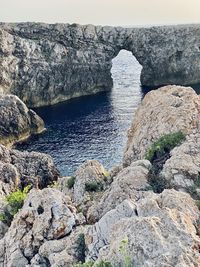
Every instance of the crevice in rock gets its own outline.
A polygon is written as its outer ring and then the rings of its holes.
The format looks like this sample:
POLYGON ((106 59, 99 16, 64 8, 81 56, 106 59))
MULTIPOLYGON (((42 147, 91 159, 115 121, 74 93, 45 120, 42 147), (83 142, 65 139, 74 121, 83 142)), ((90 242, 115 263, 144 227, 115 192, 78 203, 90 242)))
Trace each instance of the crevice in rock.
POLYGON ((138 214, 137 208, 135 208, 134 211, 136 216, 140 216, 138 214))
POLYGON ((37 211, 39 215, 44 213, 44 209, 40 204, 37 209, 37 211))
POLYGON ((49 259, 47 257, 43 257, 43 258, 46 262, 46 267, 51 267, 51 265, 49 259))

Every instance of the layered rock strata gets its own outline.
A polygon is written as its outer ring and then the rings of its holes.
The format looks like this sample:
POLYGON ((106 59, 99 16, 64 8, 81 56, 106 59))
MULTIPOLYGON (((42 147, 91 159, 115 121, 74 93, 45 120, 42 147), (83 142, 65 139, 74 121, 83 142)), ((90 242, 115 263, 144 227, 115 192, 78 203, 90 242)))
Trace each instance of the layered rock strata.
POLYGON ((15 95, 0 95, 0 143, 7 146, 11 146, 16 143, 26 139, 32 135, 38 134, 44 131, 45 129, 44 123, 42 119, 32 110, 28 109, 24 103, 15 95))
POLYGON ((63 24, 23 23, 14 24, 0 23, 0 91, 4 93, 11 93, 17 95, 29 106, 41 106, 54 104, 75 97, 91 94, 105 90, 109 90, 112 86, 112 80, 110 71, 112 66, 112 60, 122 48, 131 51, 143 68, 141 75, 141 84, 147 86, 158 86, 168 84, 193 84, 200 83, 200 25, 164 26, 159 27, 137 28, 105 27, 89 25, 63 24))
POLYGON ((22 152, 4 147, 4 146, 0 145, 0 169, 1 193, 8 193, 14 190, 18 187, 22 188, 30 184, 37 188, 42 188, 46 187, 51 184, 58 179, 59 173, 56 168, 51 157, 48 155, 42 153, 32 152, 22 152))

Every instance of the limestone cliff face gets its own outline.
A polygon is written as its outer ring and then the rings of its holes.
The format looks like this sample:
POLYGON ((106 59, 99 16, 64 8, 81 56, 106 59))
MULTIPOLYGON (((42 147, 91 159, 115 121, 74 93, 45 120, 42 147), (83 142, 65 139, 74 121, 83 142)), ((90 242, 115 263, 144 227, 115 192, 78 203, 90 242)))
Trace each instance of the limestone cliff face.
POLYGON ((200 82, 200 25, 171 26, 167 27, 135 28, 105 27, 89 25, 83 26, 75 24, 50 24, 32 23, 8 24, 0 23, 0 91, 7 93, 12 93, 17 95, 26 103, 30 106, 41 106, 54 104, 75 97, 94 93, 105 90, 109 90, 112 86, 112 80, 110 72, 112 64, 112 60, 122 48, 131 51, 143 67, 141 77, 141 81, 143 85, 152 86, 157 86, 167 84, 194 84, 200 82))
POLYGON ((27 107, 17 96, 13 95, 0 95, 0 144, 7 146, 11 146, 16 143, 23 140, 28 138, 32 135, 39 134, 45 130, 45 126, 43 120, 32 110, 27 108, 27 107))

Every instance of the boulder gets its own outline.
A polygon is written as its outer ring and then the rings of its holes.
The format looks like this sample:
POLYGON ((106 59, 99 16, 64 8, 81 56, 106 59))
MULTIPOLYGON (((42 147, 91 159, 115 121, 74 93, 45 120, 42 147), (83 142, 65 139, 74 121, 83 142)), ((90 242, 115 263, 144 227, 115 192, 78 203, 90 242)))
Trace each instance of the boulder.
POLYGON ((87 243, 89 250, 88 255, 88 259, 97 258, 97 262, 101 260, 109 261, 115 266, 125 266, 125 262, 129 262, 131 266, 155 267, 168 266, 190 267, 199 266, 200 262, 199 248, 200 246, 200 239, 197 227, 200 213, 195 203, 188 194, 182 192, 178 192, 174 190, 166 190, 161 194, 148 193, 148 195, 133 202, 131 212, 125 212, 123 216, 123 210, 120 206, 104 215, 101 220, 89 229, 87 236, 87 243), (121 218, 116 211, 121 210, 121 218))
MULTIPOLYGON (((59 240, 69 235, 76 224, 76 209, 71 204, 70 200, 66 196, 56 189, 48 188, 41 190, 37 190, 33 189, 28 195, 23 207, 14 218, 10 227, 4 238, 0 242, 1 251, 0 260, 0 266, 11 267, 25 267, 30 263, 32 259, 43 261, 43 266, 48 266, 48 262, 52 261, 48 257, 46 250, 44 248, 44 243, 46 242, 47 250, 51 250, 50 241, 59 240)), ((59 250, 58 247, 54 249, 54 252, 59 250)))
POLYGON ((87 191, 87 184, 89 184, 93 183, 100 187, 95 191, 98 191, 105 186, 105 183, 108 175, 104 168, 98 161, 94 160, 89 160, 79 167, 75 173, 75 182, 73 190, 73 198, 74 202, 78 205, 87 200, 90 194, 90 191, 87 191))
POLYGON ((129 199, 134 200, 143 196, 148 193, 147 191, 151 188, 148 182, 148 177, 151 166, 150 162, 146 160, 141 160, 132 163, 132 165, 128 167, 121 170, 114 179, 112 183, 108 189, 104 192, 101 198, 94 202, 88 210, 87 214, 87 218, 90 223, 93 223, 97 221, 104 215, 109 211, 115 208, 119 204, 123 202, 124 200, 129 199))
POLYGON ((29 137, 34 134, 38 134, 44 131, 45 129, 43 120, 33 111, 27 108, 25 104, 15 95, 0 95, 0 144, 7 145, 5 146, 10 146, 29 137))
POLYGON ((4 189, 4 192, 8 192, 15 189, 17 187, 23 187, 30 184, 37 188, 43 188, 50 184, 58 178, 59 173, 54 164, 52 158, 48 155, 42 153, 32 152, 22 152, 12 149, 8 149, 2 145, 0 145, 0 180, 4 184, 0 184, 0 188, 4 189))
POLYGON ((199 132, 200 110, 200 98, 193 89, 189 87, 173 86, 170 85, 150 92, 146 95, 135 114, 132 125, 128 133, 128 140, 123 162, 125 167, 126 166, 130 165, 133 161, 144 158, 147 151, 153 143, 162 136, 171 133, 181 131, 187 135, 197 132, 199 132))
POLYGON ((80 166, 72 177, 63 177, 58 179, 58 183, 61 191, 71 197, 74 205, 76 206, 79 213, 78 215, 80 218, 80 224, 85 224, 86 222, 87 212, 91 205, 92 206, 94 202, 101 198, 102 194, 109 184, 109 174, 99 162, 95 160, 88 160, 80 166), (73 179, 73 182, 69 181, 73 179), (69 183, 71 185, 69 188, 69 183))
POLYGON ((162 170, 161 175, 168 183, 172 187, 176 188, 177 190, 181 190, 188 191, 195 196, 195 191, 200 185, 200 133, 195 133, 197 134, 192 134, 188 136, 185 142, 179 146, 173 149, 170 154, 170 157, 165 163, 162 170))

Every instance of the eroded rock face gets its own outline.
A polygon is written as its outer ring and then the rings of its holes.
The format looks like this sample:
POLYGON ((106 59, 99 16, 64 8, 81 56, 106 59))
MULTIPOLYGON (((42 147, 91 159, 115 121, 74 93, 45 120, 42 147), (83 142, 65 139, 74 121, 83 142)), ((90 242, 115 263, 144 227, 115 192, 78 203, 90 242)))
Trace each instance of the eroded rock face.
POLYGON ((111 182, 109 174, 99 162, 95 160, 88 160, 79 167, 76 171, 73 177, 63 177, 58 179, 58 184, 61 191, 65 194, 71 197, 73 203, 77 208, 79 212, 78 216, 80 217, 81 224, 86 223, 86 219, 88 210, 92 205, 100 200, 104 192, 111 182), (68 183, 70 179, 74 179, 74 184, 70 189, 68 183))
POLYGON ((12 95, 0 95, 0 143, 7 146, 11 146, 15 143, 25 139, 29 137, 33 134, 38 134, 45 130, 44 123, 42 119, 33 111, 28 109, 24 103, 16 96, 12 95))
POLYGON ((193 89, 188 87, 174 86, 168 86, 149 92, 144 98, 135 115, 131 128, 128 133, 128 140, 126 150, 124 156, 124 165, 126 166, 130 165, 133 161, 144 158, 147 151, 151 144, 165 134, 181 131, 187 135, 198 132, 200 128, 200 99, 193 89))
MULTIPOLYGON (((47 253, 47 249, 44 248, 46 242, 50 252, 53 245, 50 241, 53 240, 57 240, 66 236, 71 232, 76 223, 75 208, 71 204, 70 200, 66 196, 56 189, 44 189, 42 190, 31 190, 26 200, 22 209, 15 217, 8 231, 5 236, 0 242, 1 251, 0 260, 1 266, 10 267, 18 267, 27 266, 31 261, 44 264, 38 266, 49 266, 48 263, 52 261, 47 253), (38 259, 38 262, 35 260, 38 259)), ((52 265, 53 266, 59 266, 57 265, 52 265)), ((56 249, 54 251, 55 254, 56 249)))
POLYGON ((179 190, 194 191, 190 193, 194 195, 197 194, 196 198, 200 196, 195 190, 200 186, 200 133, 196 133, 194 134, 190 134, 187 138, 185 142, 171 151, 171 156, 165 163, 162 170, 161 175, 167 180, 171 187, 173 187, 179 190))
MULTIPOLYGON (((75 173, 75 182, 73 190, 73 199, 77 206, 78 205, 79 205, 90 200, 90 192, 86 189, 87 184, 95 183, 99 188, 100 189, 105 186, 105 179, 107 178, 107 174, 104 168, 98 161, 94 160, 89 160, 79 167, 75 173)), ((98 191, 100 190, 95 190, 98 191)))
POLYGON ((106 27, 87 25, 83 26, 75 24, 52 24, 32 23, 10 24, 0 23, 0 51, 1 55, 0 64, 0 91, 6 93, 12 93, 17 95, 26 103, 30 106, 41 106, 54 104, 71 98, 94 93, 105 90, 109 90, 112 86, 112 80, 110 72, 112 59, 118 54, 121 49, 125 49, 132 52, 139 62, 143 67, 141 77, 141 81, 143 85, 152 86, 156 86, 168 84, 194 84, 200 82, 200 66, 199 47, 200 25, 169 26, 144 28, 134 28, 106 27))
POLYGON ((148 176, 151 165, 149 161, 145 160, 133 162, 131 166, 125 168, 118 173, 111 185, 102 195, 101 199, 97 199, 91 206, 88 210, 87 214, 87 218, 89 222, 94 222, 98 221, 101 217, 121 203, 127 199, 135 200, 149 193, 145 191, 150 190, 150 186, 148 182, 148 176))
POLYGON ((22 152, 12 149, 8 149, 2 145, 0 145, 0 186, 2 194, 8 193, 13 190, 17 187, 23 187, 30 184, 37 188, 37 187, 42 188, 46 187, 58 178, 59 174, 55 166, 51 157, 47 155, 42 153, 32 152, 22 152))
POLYGON ((131 204, 132 209, 128 209, 133 212, 124 213, 125 209, 121 209, 122 204, 114 210, 105 214, 100 221, 90 228, 87 234, 87 239, 89 251, 88 258, 98 258, 98 260, 104 259, 109 261, 117 266, 124 266, 125 263, 124 254, 129 257, 133 266, 141 266, 148 267, 153 266, 157 267, 164 266, 177 266, 181 267, 190 266, 199 266, 200 262, 199 248, 200 244, 200 239, 197 233, 196 225, 199 218, 199 212, 194 202, 188 194, 183 193, 172 190, 165 190, 162 194, 158 195, 151 193, 147 196, 138 200, 131 204), (127 238, 127 242, 124 246, 125 252, 120 251, 121 241, 127 238))

